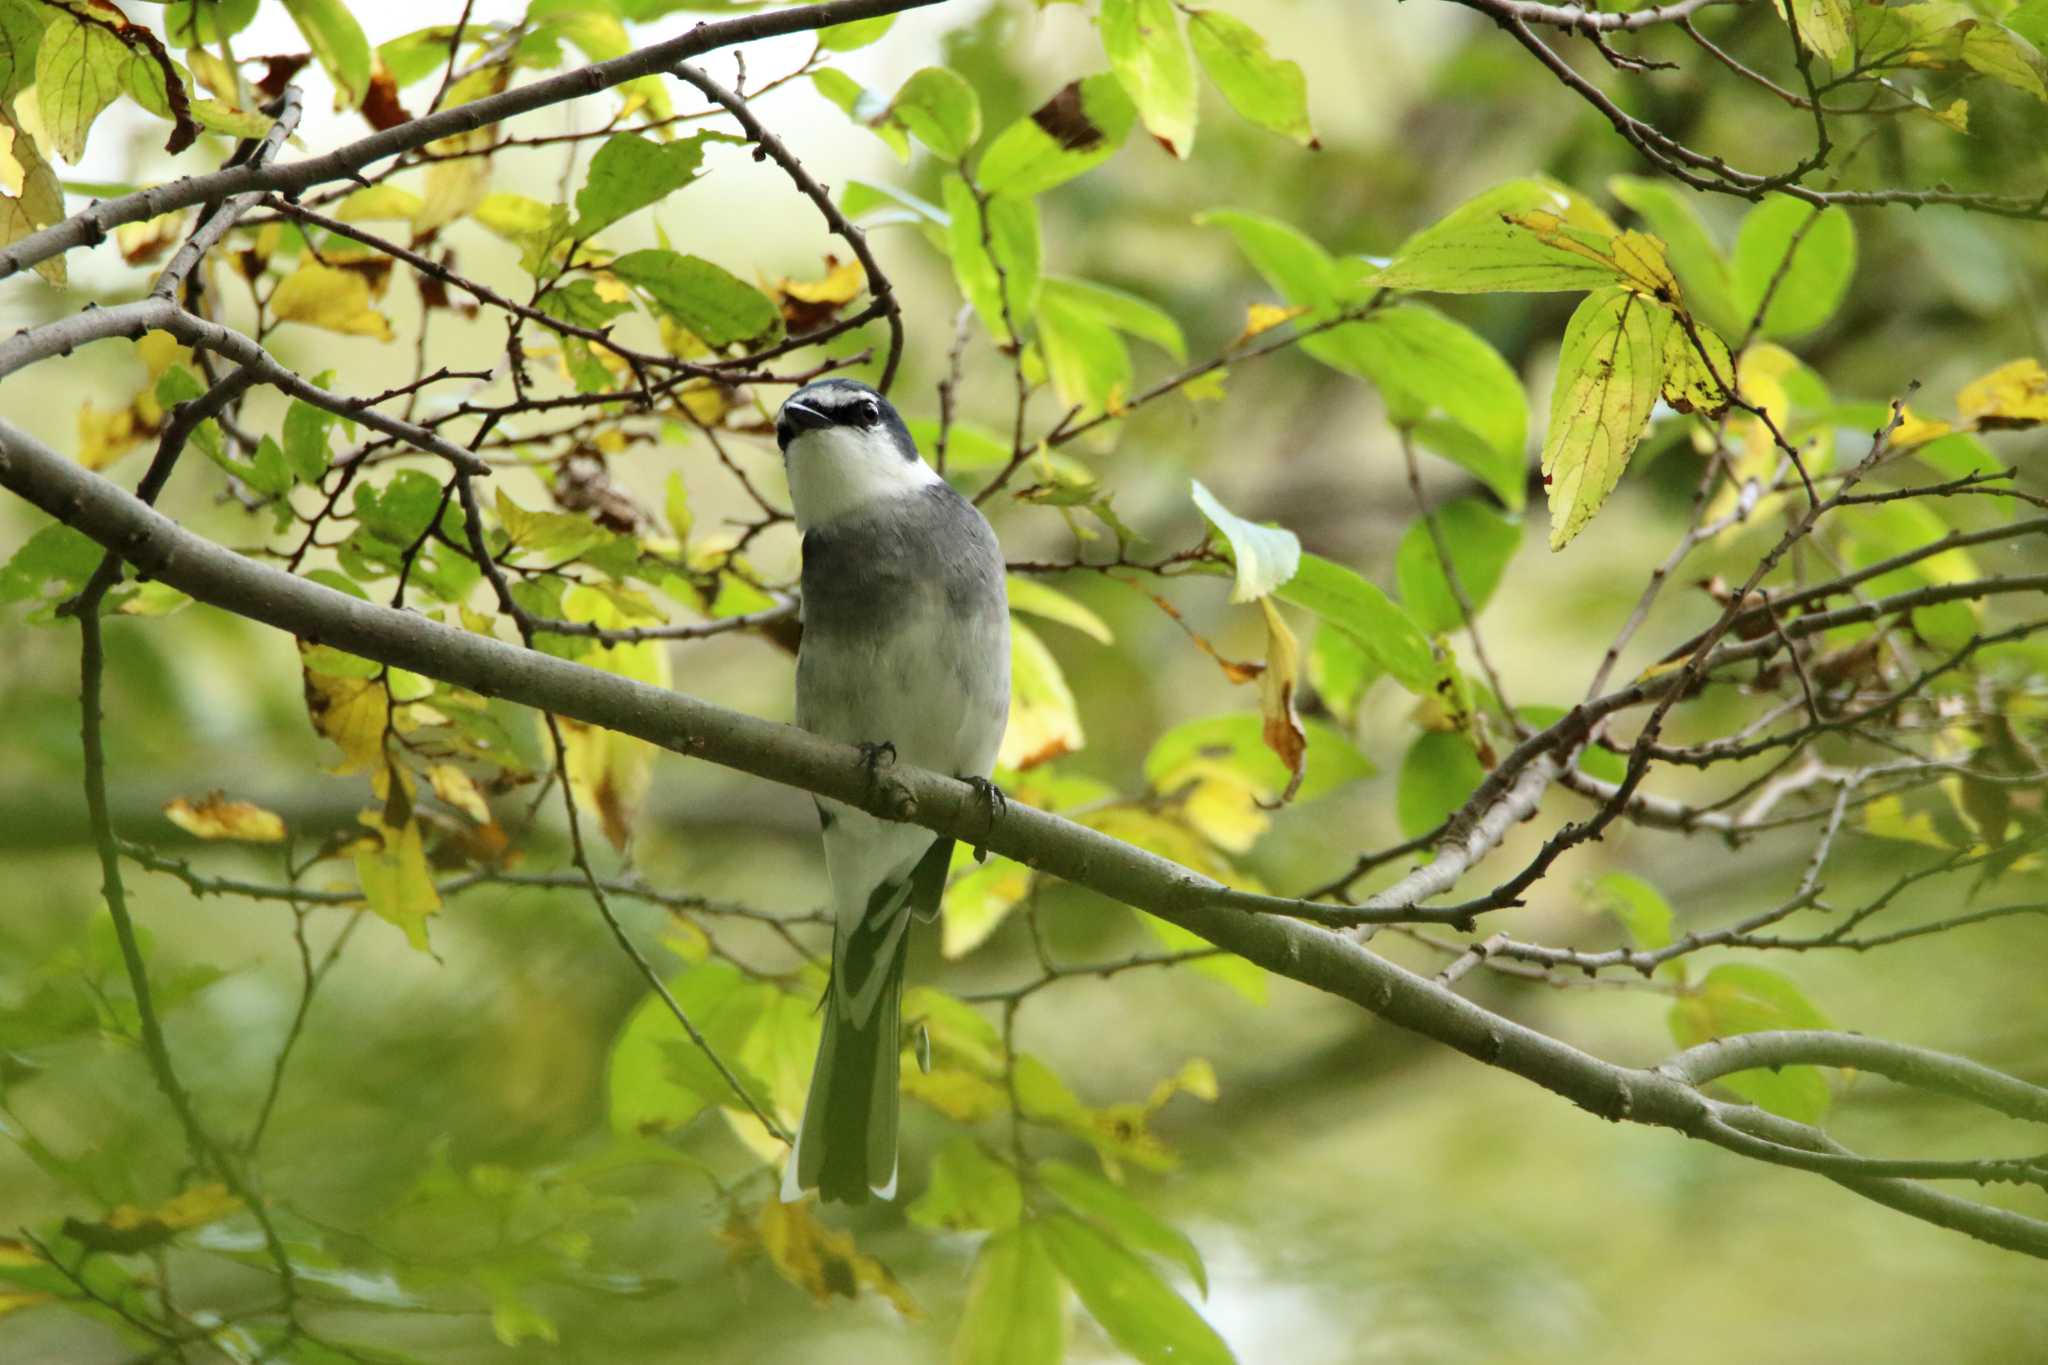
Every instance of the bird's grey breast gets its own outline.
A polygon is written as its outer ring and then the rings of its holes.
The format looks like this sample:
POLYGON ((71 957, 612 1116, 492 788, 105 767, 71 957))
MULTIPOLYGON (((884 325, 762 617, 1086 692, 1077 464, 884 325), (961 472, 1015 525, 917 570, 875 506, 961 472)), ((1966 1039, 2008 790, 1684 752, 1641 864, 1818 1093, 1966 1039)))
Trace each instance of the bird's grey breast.
POLYGON ((802 574, 804 633, 798 668, 798 722, 812 731, 852 742, 892 742, 903 760, 955 773, 986 772, 1000 740, 1009 700, 1008 618, 1000 547, 982 515, 942 483, 905 496, 885 499, 805 533, 802 574))

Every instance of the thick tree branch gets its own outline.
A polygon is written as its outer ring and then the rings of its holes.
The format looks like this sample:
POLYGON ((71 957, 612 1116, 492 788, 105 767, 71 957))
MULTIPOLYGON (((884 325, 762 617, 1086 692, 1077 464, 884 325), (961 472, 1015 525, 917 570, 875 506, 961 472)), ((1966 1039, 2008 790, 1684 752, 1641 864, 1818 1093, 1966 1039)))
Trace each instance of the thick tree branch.
MULTIPOLYGON (((1811 1166, 1805 1155, 1834 1148, 1826 1134, 1708 1097, 1681 1075, 1611 1064, 1484 1008, 1379 957, 1346 936, 1281 915, 1245 913, 1247 899, 1285 905, 1283 898, 1245 898, 1169 861, 1017 802, 991 813, 973 786, 909 766, 872 773, 859 751, 794 729, 362 601, 246 559, 183 529, 101 478, 0 422, 0 483, 197 600, 396 666, 632 735, 676 751, 968 840, 1176 923, 1268 970, 1337 996, 1494 1067, 1519 1075, 1600 1116, 1669 1128, 1777 1165, 1811 1166)), ((1945 1196, 1876 1167, 1831 1162, 1824 1173, 1861 1194, 2002 1246, 2048 1257, 2048 1223, 1945 1196)))
POLYGON ((831 0, 827 3, 763 12, 697 26, 676 38, 396 125, 321 156, 278 165, 233 167, 93 204, 84 211, 0 249, 0 280, 78 246, 96 245, 116 225, 151 218, 173 210, 253 192, 272 191, 291 197, 321 183, 356 178, 366 165, 437 141, 664 71, 683 61, 723 47, 933 5, 940 0, 831 0))

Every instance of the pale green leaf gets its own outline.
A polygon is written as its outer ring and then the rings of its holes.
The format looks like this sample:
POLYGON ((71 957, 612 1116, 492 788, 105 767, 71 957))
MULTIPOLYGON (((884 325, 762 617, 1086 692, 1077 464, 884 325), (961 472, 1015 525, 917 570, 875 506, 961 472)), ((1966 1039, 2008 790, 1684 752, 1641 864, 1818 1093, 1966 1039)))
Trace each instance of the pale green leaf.
POLYGON ((337 90, 337 109, 353 108, 360 104, 369 87, 372 67, 372 52, 362 29, 343 0, 284 0, 284 4, 307 41, 316 59, 333 79, 337 90))
POLYGON ((1013 326, 1020 331, 1034 318, 1041 284, 1043 254, 1036 202, 1003 192, 987 196, 985 212, 973 189, 958 175, 948 175, 942 184, 944 208, 949 216, 948 241, 956 282, 990 334, 1001 342, 1010 340, 1013 326))
POLYGON ((1215 209, 1195 215, 1197 226, 1218 227, 1230 232, 1245 256, 1287 304, 1325 315, 1335 310, 1339 300, 1339 277, 1336 264, 1320 245, 1290 225, 1266 216, 1237 210, 1215 209))
MULTIPOLYGON (((1825 1029, 1832 1025, 1808 1000, 1797 984, 1777 971, 1741 963, 1726 963, 1716 966, 1674 1002, 1669 1018, 1671 1033, 1680 1046, 1691 1047, 1715 1039, 1761 1031, 1825 1029)), ((1802 1122, 1816 1122, 1825 1114, 1831 1095, 1818 1067, 1799 1065, 1770 1070, 1758 1069, 1732 1073, 1715 1083, 1780 1116, 1802 1122)))
POLYGON ((945 161, 958 162, 981 136, 980 106, 972 86, 962 77, 946 67, 927 67, 913 74, 898 91, 887 113, 945 161))
POLYGON ((1594 908, 1610 915, 1622 926, 1637 949, 1653 951, 1668 946, 1673 940, 1674 910, 1660 891, 1642 878, 1626 872, 1611 872, 1595 880, 1588 891, 1594 908))
POLYGON ((1446 634, 1464 627, 1463 611, 1447 575, 1438 548, 1439 538, 1447 545, 1458 585, 1473 613, 1481 612, 1502 579, 1507 563, 1521 543, 1523 528, 1478 499, 1459 498, 1433 510, 1437 531, 1433 536, 1426 520, 1419 518, 1405 532, 1397 552, 1397 579, 1402 605, 1417 625, 1430 634, 1446 634))
POLYGON ((1541 465, 1548 486, 1552 549, 1559 549, 1573 539, 1605 501, 1618 482, 1659 398, 1663 374, 1663 354, 1650 303, 1626 288, 1615 286, 1587 295, 1571 317, 1561 349, 1541 465))
POLYGON ((1219 10, 1189 10, 1188 33, 1193 51, 1207 74, 1242 118, 1312 148, 1317 144, 1308 114, 1306 78, 1297 62, 1272 57, 1263 38, 1244 22, 1219 10))
POLYGON ((1021 611, 1069 626, 1105 645, 1113 644, 1113 635, 1108 625, 1093 611, 1071 597, 1037 579, 1012 574, 1006 580, 1009 605, 1012 611, 1021 611))
POLYGON ((961 1132, 952 1136, 933 1159, 927 1190, 905 1210, 911 1221, 933 1231, 1001 1230, 1018 1224, 1023 1206, 1021 1185, 1009 1165, 991 1158, 973 1138, 961 1132))
POLYGON ((1409 238, 1371 283, 1390 288, 1444 292, 1551 291, 1593 289, 1615 282, 1617 268, 1599 257, 1619 230, 1597 207, 1571 189, 1547 178, 1510 181, 1466 202, 1437 223, 1409 238), (1546 236, 1512 219, 1555 220, 1555 229, 1546 236))
POLYGON ((1185 1269, 1204 1298, 1209 1290, 1204 1263, 1190 1238, 1156 1216, 1123 1189, 1066 1162, 1047 1158, 1035 1167, 1038 1178, 1075 1214, 1098 1224, 1130 1250, 1169 1261, 1185 1269))
POLYGON ((1796 336, 1815 329, 1831 317, 1846 294, 1856 263, 1855 233, 1849 215, 1838 206, 1822 210, 1787 196, 1775 196, 1748 212, 1739 232, 1734 258, 1735 310, 1745 329, 1770 297, 1759 334, 1775 338, 1796 336))
POLYGON ((1140 1259, 1086 1221, 1067 1215, 1053 1215, 1039 1223, 1055 1264, 1099 1324, 1119 1347, 1146 1365, 1235 1365, 1231 1350, 1197 1312, 1140 1259))
POLYGON ((1275 591, 1294 577, 1301 563, 1300 543, 1293 533, 1284 529, 1262 526, 1239 517, 1227 510, 1199 480, 1192 480, 1192 498, 1205 517, 1229 543, 1235 568, 1235 583, 1229 599, 1234 603, 1248 603, 1275 591))
POLYGON ((1019 118, 992 141, 977 166, 978 182, 986 192, 1034 197, 1102 163, 1122 145, 1137 117, 1135 108, 1114 75, 1100 74, 1070 83, 1029 115, 1019 118))
POLYGON ((952 1365, 1059 1365, 1066 1335, 1059 1280, 1038 1224, 1027 1223, 990 1236, 977 1256, 951 1357, 952 1365))
POLYGON ((1193 64, 1171 0, 1102 0, 1098 21, 1105 53, 1149 132, 1177 157, 1185 159, 1193 147, 1198 108, 1193 64))
POLYGON ((1458 323, 1424 306, 1405 305, 1378 310, 1364 319, 1303 340, 1302 349, 1323 362, 1368 379, 1380 388, 1394 419, 1405 426, 1437 414, 1480 437, 1504 464, 1511 458, 1518 467, 1525 457, 1528 417, 1526 397, 1520 379, 1489 343, 1458 323))
POLYGON ((1445 676, 1444 665, 1422 631, 1383 591, 1350 569, 1313 554, 1303 554, 1298 572, 1276 594, 1281 600, 1303 608, 1352 636, 1375 666, 1418 695, 1432 695, 1445 676))

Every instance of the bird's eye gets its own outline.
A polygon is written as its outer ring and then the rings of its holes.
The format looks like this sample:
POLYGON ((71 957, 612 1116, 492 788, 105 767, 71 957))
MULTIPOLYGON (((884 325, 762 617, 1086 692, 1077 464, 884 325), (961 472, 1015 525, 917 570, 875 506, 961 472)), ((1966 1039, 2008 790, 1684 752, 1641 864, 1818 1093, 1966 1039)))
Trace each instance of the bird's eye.
POLYGON ((856 409, 857 419, 861 425, 876 425, 880 419, 880 408, 873 399, 862 399, 856 409))

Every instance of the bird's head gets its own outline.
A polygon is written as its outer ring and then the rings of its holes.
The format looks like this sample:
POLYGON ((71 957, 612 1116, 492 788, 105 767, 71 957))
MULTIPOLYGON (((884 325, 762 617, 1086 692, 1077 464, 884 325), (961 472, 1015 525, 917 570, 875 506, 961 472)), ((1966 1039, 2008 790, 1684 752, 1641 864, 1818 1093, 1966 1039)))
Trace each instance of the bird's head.
POLYGON ((938 481, 938 477, 923 461, 906 426, 892 405, 872 388, 855 380, 831 378, 808 384, 787 398, 777 418, 777 437, 784 456, 795 516, 800 530, 825 524, 875 501, 915 493, 938 481))

